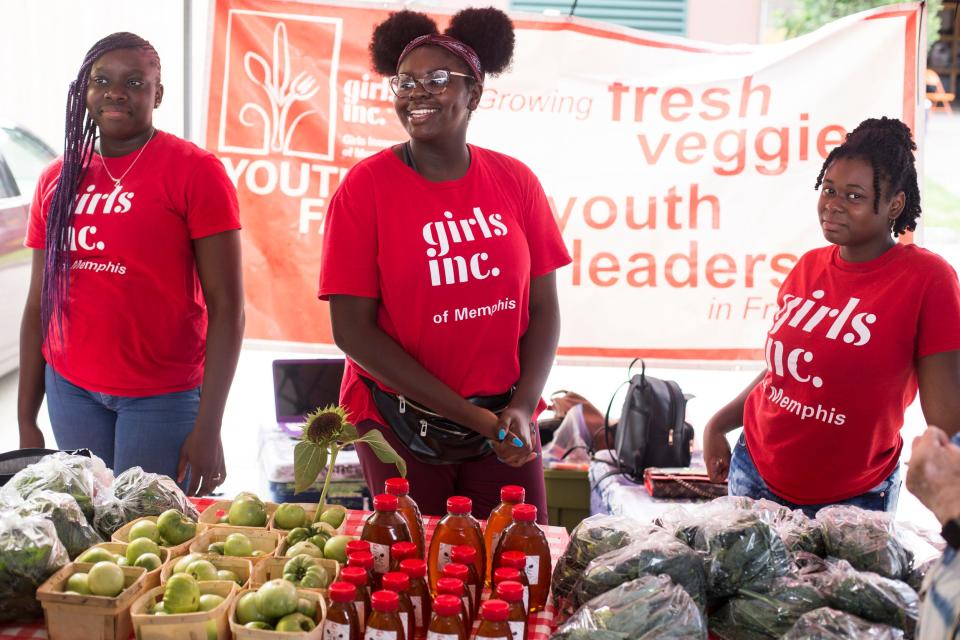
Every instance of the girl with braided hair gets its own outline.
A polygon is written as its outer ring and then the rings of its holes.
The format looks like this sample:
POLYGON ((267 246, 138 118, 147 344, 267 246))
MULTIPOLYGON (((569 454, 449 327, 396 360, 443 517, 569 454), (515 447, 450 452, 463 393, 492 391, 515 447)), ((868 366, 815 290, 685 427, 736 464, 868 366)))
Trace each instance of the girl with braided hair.
POLYGON ((243 329, 238 202, 222 164, 212 155, 181 139, 153 127, 152 115, 163 99, 159 56, 149 42, 131 33, 114 33, 97 42, 87 53, 68 92, 64 153, 43 172, 34 196, 26 245, 34 250, 30 290, 22 321, 18 415, 21 447, 43 447, 44 441, 36 419, 45 394, 57 446, 63 449, 89 448, 117 472, 133 466, 175 477, 191 493, 212 491, 226 477, 219 430, 224 406, 237 361, 243 329))
POLYGON ((823 235, 832 245, 805 253, 787 277, 778 294, 779 307, 766 341, 766 370, 707 423, 704 439, 704 456, 712 480, 727 478, 730 494, 770 499, 813 515, 829 504, 850 504, 873 510, 895 511, 900 487, 901 430, 905 410, 918 394, 925 419, 951 435, 960 430, 960 286, 954 269, 942 258, 915 245, 896 242, 895 237, 914 229, 921 210, 913 142, 909 128, 897 119, 882 118, 863 121, 827 157, 815 184, 820 193, 817 209, 823 235), (744 430, 732 454, 725 434, 742 425, 744 430))
MULTIPOLYGON (((468 124, 481 99, 485 77, 505 71, 513 55, 513 25, 503 11, 488 9, 465 9, 454 16, 443 35, 429 16, 411 11, 396 12, 375 28, 370 48, 375 70, 390 78, 396 113, 410 139, 360 162, 351 169, 330 202, 325 225, 319 296, 329 301, 334 340, 349 357, 340 396, 362 434, 377 427, 406 460, 412 495, 426 514, 444 515, 446 497, 456 494, 472 497, 474 513, 484 518, 498 502, 501 485, 518 484, 526 487, 526 501, 539 507, 540 522, 546 522, 546 498, 534 418, 543 407, 540 398, 558 343, 559 319, 555 270, 571 262, 541 185, 530 169, 513 158, 466 142, 468 124)), ((358 450, 368 486, 377 494, 395 471, 365 448, 358 450)))

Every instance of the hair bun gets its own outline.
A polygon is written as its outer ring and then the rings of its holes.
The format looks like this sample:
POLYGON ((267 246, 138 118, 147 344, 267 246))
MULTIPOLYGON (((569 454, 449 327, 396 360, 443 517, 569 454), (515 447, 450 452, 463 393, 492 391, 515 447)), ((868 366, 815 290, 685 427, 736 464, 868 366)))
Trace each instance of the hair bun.
POLYGON ((514 28, 511 19, 502 11, 493 7, 485 8, 466 8, 454 15, 444 34, 457 39, 471 47, 477 54, 484 72, 491 75, 496 75, 507 69, 512 59, 515 42, 514 28))
POLYGON ((917 148, 910 129, 907 125, 898 119, 884 116, 880 118, 872 118, 862 121, 853 131, 848 134, 847 138, 855 140, 864 137, 869 137, 874 135, 886 137, 891 136, 895 138, 899 144, 913 151, 917 148))
POLYGON ((393 75, 396 71, 400 55, 407 44, 416 38, 425 35, 439 33, 438 28, 433 19, 423 13, 407 10, 403 10, 391 14, 386 20, 375 27, 369 47, 374 69, 382 75, 393 75))

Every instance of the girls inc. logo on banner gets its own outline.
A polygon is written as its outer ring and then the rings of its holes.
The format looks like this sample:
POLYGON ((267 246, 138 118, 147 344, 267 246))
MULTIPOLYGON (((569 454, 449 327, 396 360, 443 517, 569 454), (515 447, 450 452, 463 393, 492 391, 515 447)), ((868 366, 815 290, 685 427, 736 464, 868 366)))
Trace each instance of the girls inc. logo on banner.
POLYGON ((452 249, 457 245, 473 242, 483 238, 487 239, 507 236, 508 230, 501 215, 497 213, 485 215, 479 207, 474 207, 470 216, 454 220, 454 214, 448 210, 443 213, 443 220, 428 223, 422 227, 422 237, 428 246, 426 250, 431 286, 436 286, 463 283, 473 280, 482 280, 501 275, 500 267, 488 265, 490 257, 486 251, 473 252, 468 255, 450 255, 452 249))

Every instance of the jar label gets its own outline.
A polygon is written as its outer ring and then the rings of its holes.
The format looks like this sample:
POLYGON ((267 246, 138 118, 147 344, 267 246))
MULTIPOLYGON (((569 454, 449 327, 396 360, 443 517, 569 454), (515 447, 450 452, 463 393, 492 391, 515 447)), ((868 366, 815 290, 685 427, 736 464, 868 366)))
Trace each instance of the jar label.
POLYGON ((368 626, 365 633, 364 640, 398 640, 398 633, 395 631, 373 628, 368 626))
POLYGON ((525 623, 522 621, 509 621, 509 625, 511 632, 513 640, 524 640, 524 629, 525 623))
POLYGON ((452 562, 452 550, 456 545, 444 543, 439 543, 439 551, 437 561, 437 572, 442 573, 443 568, 448 564, 452 562))
POLYGON ((405 634, 409 628, 409 613, 401 611, 399 615, 405 634))
POLYGON ((351 640, 350 635, 350 625, 341 623, 334 622, 328 619, 324 622, 323 633, 323 640, 351 640))
POLYGON ((456 634, 444 634, 432 631, 427 632, 427 640, 459 640, 459 636, 456 634))
POLYGON ((389 572, 390 551, 390 547, 384 544, 369 542, 371 552, 374 558, 374 565, 373 569, 375 573, 382 574, 389 572))
POLYGON ((360 628, 363 629, 365 626, 365 603, 363 599, 358 599, 360 600, 353 601, 358 615, 358 620, 360 628))
POLYGON ((409 596, 414 609, 415 624, 418 629, 422 629, 424 625, 423 607, 422 596, 409 596))
POLYGON ((539 581, 540 565, 540 557, 537 555, 526 555, 526 562, 525 571, 527 575, 528 581, 531 586, 537 585, 539 581))

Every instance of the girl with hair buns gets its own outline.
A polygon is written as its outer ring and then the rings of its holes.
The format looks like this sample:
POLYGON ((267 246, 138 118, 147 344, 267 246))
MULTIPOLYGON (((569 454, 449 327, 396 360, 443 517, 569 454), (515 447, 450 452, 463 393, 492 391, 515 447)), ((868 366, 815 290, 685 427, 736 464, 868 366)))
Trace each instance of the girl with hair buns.
POLYGON ((899 120, 885 118, 864 120, 826 159, 815 185, 820 191, 817 209, 823 235, 831 245, 805 253, 787 277, 778 294, 778 307, 765 346, 767 368, 738 397, 710 418, 704 434, 704 454, 710 476, 717 482, 727 476, 730 494, 769 499, 813 515, 829 504, 850 504, 871 510, 895 511, 900 487, 901 428, 906 408, 918 394, 925 419, 953 435, 960 427, 960 288, 954 269, 942 258, 915 245, 898 243, 894 237, 915 229, 921 210, 913 142, 909 128, 899 120), (744 430, 732 454, 725 434, 742 425, 744 430))
MULTIPOLYGON (((396 12, 376 27, 370 47, 375 71, 391 77, 397 115, 410 139, 362 161, 351 169, 330 202, 325 226, 319 298, 329 300, 334 339, 349 358, 340 397, 361 433, 377 427, 406 460, 412 495, 426 514, 443 515, 447 496, 458 494, 472 498, 474 513, 484 518, 498 502, 502 484, 524 485, 527 501, 539 507, 540 521, 546 522, 546 502, 538 436, 533 421, 542 407, 540 398, 557 346, 560 322, 554 271, 571 262, 541 186, 529 168, 513 158, 465 142, 469 120, 479 104, 486 76, 499 74, 509 66, 515 44, 512 23, 502 11, 491 9, 466 9, 455 15, 443 35, 429 16, 411 11, 396 12)), ((358 450, 369 489, 378 494, 395 469, 377 459, 368 447, 358 450)))
POLYGON ((190 494, 210 492, 226 478, 220 434, 224 406, 238 358, 244 323, 240 255, 238 201, 222 164, 211 154, 152 125, 152 115, 163 99, 159 56, 149 42, 131 33, 114 33, 97 42, 87 53, 68 92, 64 153, 43 172, 34 195, 26 243, 33 251, 32 277, 21 329, 18 411, 21 447, 45 446, 36 420, 45 393, 56 444, 61 449, 89 448, 117 473, 133 466, 175 477, 190 494))

